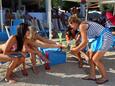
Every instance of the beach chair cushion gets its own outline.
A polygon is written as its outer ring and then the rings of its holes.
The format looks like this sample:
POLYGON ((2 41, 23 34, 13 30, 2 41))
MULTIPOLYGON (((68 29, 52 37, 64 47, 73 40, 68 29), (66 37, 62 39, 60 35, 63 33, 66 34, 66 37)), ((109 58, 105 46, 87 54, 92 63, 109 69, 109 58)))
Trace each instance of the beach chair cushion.
POLYGON ((17 26, 11 26, 10 29, 10 34, 12 35, 16 35, 17 31, 17 26))
POLYGON ((16 26, 22 23, 24 23, 24 19, 14 19, 13 21, 12 19, 12 23, 11 27, 13 25, 14 26, 15 25, 16 26))

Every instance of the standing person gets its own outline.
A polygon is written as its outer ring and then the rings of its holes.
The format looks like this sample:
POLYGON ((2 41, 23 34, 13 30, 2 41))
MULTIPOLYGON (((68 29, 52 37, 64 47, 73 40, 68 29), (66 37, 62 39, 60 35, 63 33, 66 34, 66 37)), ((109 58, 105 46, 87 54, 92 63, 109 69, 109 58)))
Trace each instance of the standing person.
POLYGON ((89 59, 90 67, 90 74, 82 79, 88 80, 96 80, 97 84, 102 84, 108 81, 108 78, 106 70, 103 63, 102 63, 101 59, 110 47, 112 43, 112 35, 107 28, 105 28, 101 25, 94 22, 84 21, 81 22, 77 17, 73 15, 73 16, 70 17, 68 21, 69 21, 69 25, 73 28, 75 29, 75 28, 79 29, 81 36, 82 40, 80 44, 76 47, 71 49, 71 52, 73 52, 77 53, 81 50, 87 45, 89 37, 90 38, 95 38, 94 42, 93 40, 92 42, 89 50, 89 54, 90 60, 89 59), (97 79, 97 81, 96 79, 96 75, 95 68, 97 65, 97 69, 98 68, 101 75, 101 78, 97 79))

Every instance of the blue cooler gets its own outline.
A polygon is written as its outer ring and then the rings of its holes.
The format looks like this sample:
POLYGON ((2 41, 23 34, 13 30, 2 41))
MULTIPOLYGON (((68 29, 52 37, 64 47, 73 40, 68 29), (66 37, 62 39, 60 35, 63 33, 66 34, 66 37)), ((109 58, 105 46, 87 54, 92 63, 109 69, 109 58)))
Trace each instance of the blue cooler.
POLYGON ((44 52, 46 56, 46 52, 47 53, 49 61, 50 61, 50 65, 54 65, 66 63, 66 52, 61 51, 61 49, 59 48, 40 48, 39 50, 42 52, 44 52))
POLYGON ((61 51, 61 49, 59 48, 40 48, 39 46, 38 50, 40 50, 40 51, 45 53, 47 51, 61 51))
POLYGON ((54 65, 66 63, 66 52, 60 51, 53 51, 49 50, 51 51, 46 51, 46 52, 48 56, 49 62, 50 60, 50 65, 54 65))

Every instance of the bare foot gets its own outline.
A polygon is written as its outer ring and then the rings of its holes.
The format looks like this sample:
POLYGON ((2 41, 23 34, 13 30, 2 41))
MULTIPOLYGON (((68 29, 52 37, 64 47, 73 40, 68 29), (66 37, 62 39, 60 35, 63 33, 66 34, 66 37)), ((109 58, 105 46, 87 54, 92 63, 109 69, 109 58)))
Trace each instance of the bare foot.
POLYGON ((9 84, 13 84, 16 83, 16 80, 15 80, 11 78, 7 79, 9 78, 5 78, 5 81, 9 83, 9 84))
POLYGON ((89 80, 96 81, 96 78, 95 77, 87 76, 82 78, 84 80, 89 80))
POLYGON ((9 80, 8 82, 9 84, 13 84, 17 82, 14 80, 9 80))

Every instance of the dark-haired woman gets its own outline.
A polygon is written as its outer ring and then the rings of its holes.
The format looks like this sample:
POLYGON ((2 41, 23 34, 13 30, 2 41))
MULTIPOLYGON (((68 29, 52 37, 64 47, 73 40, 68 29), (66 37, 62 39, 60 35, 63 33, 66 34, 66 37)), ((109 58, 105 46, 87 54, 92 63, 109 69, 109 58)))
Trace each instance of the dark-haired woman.
POLYGON ((1 45, 0 47, 2 51, 2 53, 0 55, 1 57, 5 59, 6 60, 1 59, 3 60, 0 60, 4 62, 11 61, 10 66, 9 64, 6 74, 6 78, 4 79, 10 83, 14 83, 17 81, 11 76, 13 75, 13 71, 14 69, 25 61, 24 54, 22 52, 23 45, 25 37, 26 32, 29 30, 28 27, 28 25, 23 23, 22 24, 21 23, 17 29, 17 34, 13 36, 10 37, 7 42, 1 45))
MULTIPOLYGON (((78 29, 74 29, 69 26, 67 31, 66 32, 66 41, 69 48, 70 43, 71 45, 71 40, 75 39, 75 46, 78 46, 80 42, 80 35, 79 31, 76 30, 78 29)), ((79 63, 78 61, 79 65, 79 66, 81 69, 83 65, 81 56, 80 52, 78 53, 71 53, 77 56, 78 58, 79 63)))

